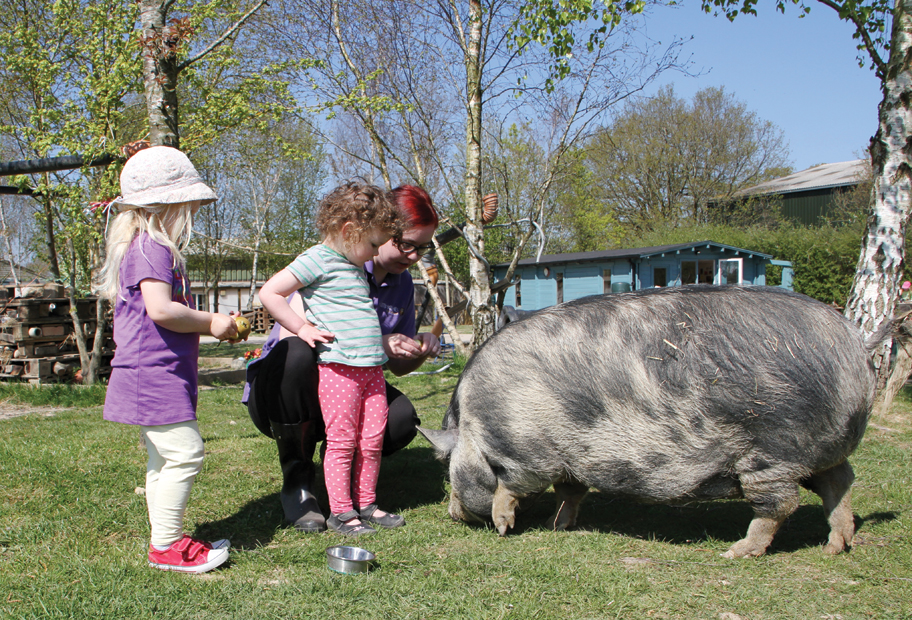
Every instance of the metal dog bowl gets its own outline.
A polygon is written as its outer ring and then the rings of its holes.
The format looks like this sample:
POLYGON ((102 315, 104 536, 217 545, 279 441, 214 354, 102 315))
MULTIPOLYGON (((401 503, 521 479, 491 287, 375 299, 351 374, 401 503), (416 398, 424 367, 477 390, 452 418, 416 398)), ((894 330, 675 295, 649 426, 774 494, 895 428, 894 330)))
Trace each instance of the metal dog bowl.
POLYGON ((346 574, 355 574, 368 572, 370 565, 376 558, 375 554, 359 547, 345 546, 334 546, 326 549, 327 560, 329 568, 336 572, 346 574))

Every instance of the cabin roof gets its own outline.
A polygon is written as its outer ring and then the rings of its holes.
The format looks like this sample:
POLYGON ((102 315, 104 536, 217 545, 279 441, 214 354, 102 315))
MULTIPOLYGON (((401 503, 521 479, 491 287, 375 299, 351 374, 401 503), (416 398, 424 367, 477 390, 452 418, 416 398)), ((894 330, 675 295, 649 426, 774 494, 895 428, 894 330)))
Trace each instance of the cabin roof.
MULTIPOLYGON (((606 260, 643 259, 662 257, 669 254, 676 255, 686 252, 696 254, 702 251, 707 250, 730 252, 734 255, 739 255, 755 257, 765 260, 772 260, 772 255, 757 252, 709 241, 695 242, 636 248, 607 250, 573 253, 542 255, 539 259, 531 258, 519 260, 518 266, 541 265, 564 263, 574 263, 601 262, 606 260)), ((501 263, 494 267, 507 267, 510 263, 501 263)))

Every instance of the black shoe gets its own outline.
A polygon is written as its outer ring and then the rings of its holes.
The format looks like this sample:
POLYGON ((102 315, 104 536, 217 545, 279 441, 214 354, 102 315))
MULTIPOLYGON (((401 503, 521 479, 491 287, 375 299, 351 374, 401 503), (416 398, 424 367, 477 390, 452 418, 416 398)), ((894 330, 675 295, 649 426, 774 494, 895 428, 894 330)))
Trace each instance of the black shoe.
POLYGON ((378 509, 378 504, 371 504, 363 508, 359 509, 360 516, 362 520, 379 526, 386 529, 398 528, 405 525, 405 519, 401 515, 395 514, 390 514, 380 517, 375 517, 374 514, 378 509))
POLYGON ((337 515, 331 513, 327 523, 329 529, 347 536, 356 537, 364 535, 376 534, 376 530, 365 523, 351 524, 348 522, 360 519, 357 510, 353 510, 337 515))
POLYGON ((280 497, 286 521, 294 525, 297 530, 309 533, 320 532, 326 529, 325 519, 312 489, 315 475, 315 467, 312 460, 316 442, 312 422, 298 424, 282 424, 272 423, 273 436, 277 444, 279 458, 283 475, 283 484, 280 497))

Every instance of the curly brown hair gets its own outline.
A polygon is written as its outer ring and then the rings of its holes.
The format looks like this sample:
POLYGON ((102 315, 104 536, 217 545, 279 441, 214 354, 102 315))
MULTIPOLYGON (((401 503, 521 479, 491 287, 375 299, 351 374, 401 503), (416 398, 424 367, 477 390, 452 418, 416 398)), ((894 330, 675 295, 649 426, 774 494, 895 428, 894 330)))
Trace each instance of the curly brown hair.
POLYGON ((353 242, 360 241, 361 236, 370 230, 379 230, 397 239, 407 226, 402 213, 388 197, 387 192, 376 186, 356 181, 349 181, 336 188, 324 197, 319 206, 316 222, 316 227, 324 237, 338 234, 347 222, 355 224, 353 242))

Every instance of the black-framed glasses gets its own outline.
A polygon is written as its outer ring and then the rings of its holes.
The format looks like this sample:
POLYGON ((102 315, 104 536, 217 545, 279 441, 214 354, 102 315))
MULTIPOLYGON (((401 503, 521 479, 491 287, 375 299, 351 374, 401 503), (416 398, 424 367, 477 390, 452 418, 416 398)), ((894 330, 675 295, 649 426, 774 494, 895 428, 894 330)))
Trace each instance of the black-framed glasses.
POLYGON ((434 244, 430 243, 422 245, 416 245, 409 242, 398 239, 393 239, 393 245, 403 254, 408 254, 415 252, 419 257, 423 256, 433 250, 434 250, 434 244))

